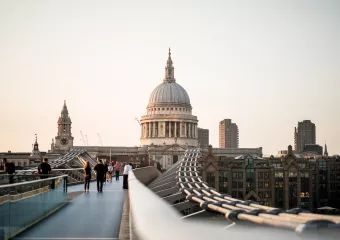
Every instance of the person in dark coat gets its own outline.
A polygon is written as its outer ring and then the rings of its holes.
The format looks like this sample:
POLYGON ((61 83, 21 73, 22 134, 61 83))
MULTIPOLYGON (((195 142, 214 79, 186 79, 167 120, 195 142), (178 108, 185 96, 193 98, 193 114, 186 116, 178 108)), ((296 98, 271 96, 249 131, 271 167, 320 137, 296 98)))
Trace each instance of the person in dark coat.
POLYGON ((84 168, 84 172, 85 180, 84 189, 85 193, 88 192, 89 192, 90 183, 92 175, 91 177, 91 168, 88 161, 85 164, 84 168))
POLYGON ((51 167, 48 163, 48 158, 44 158, 42 163, 38 166, 38 173, 41 174, 40 178, 43 179, 44 179, 48 178, 48 174, 52 173, 51 172, 51 167))
POLYGON ((97 185, 97 189, 98 193, 101 192, 102 192, 104 177, 106 173, 106 169, 102 162, 102 160, 98 160, 98 164, 94 167, 94 169, 96 172, 97 185))

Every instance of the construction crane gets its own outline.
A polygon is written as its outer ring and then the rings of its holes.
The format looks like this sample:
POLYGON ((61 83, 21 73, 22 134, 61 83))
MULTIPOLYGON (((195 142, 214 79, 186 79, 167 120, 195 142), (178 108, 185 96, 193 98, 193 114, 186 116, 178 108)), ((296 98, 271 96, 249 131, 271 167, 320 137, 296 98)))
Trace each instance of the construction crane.
POLYGON ((81 136, 81 140, 82 140, 84 146, 86 146, 86 145, 83 133, 82 132, 81 130, 80 132, 81 136))
POLYGON ((98 132, 98 136, 99 140, 101 146, 103 146, 102 140, 100 134, 98 132))
POLYGON ((139 122, 138 118, 135 118, 135 119, 139 124, 140 126, 140 120, 139 122))
POLYGON ((86 139, 86 146, 88 146, 88 141, 87 134, 85 135, 86 139))

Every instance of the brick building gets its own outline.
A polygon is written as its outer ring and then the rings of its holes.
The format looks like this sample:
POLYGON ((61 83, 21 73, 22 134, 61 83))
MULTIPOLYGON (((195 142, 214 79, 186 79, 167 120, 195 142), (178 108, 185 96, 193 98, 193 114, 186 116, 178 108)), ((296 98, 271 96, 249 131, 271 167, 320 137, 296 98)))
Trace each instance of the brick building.
POLYGON ((199 159, 202 172, 203 179, 208 182, 209 186, 216 188, 219 192, 226 193, 233 197, 245 200, 252 200, 260 203, 264 205, 287 209, 299 207, 311 210, 315 210, 320 207, 327 206, 340 208, 340 158, 321 156, 317 158, 299 158, 293 154, 292 147, 289 145, 287 155, 280 157, 276 157, 264 158, 254 154, 244 155, 236 157, 230 157, 216 156, 211 148, 199 159))

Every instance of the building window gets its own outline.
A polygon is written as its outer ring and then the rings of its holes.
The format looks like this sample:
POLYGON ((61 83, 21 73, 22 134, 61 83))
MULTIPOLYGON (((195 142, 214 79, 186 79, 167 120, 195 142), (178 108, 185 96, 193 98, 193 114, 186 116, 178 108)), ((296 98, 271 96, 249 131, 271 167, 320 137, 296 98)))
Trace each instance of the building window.
POLYGON ((208 172, 207 175, 207 180, 208 186, 210 186, 214 188, 215 188, 215 172, 208 172))
POLYGON ((264 185, 265 188, 269 188, 269 183, 267 182, 265 182, 264 185))

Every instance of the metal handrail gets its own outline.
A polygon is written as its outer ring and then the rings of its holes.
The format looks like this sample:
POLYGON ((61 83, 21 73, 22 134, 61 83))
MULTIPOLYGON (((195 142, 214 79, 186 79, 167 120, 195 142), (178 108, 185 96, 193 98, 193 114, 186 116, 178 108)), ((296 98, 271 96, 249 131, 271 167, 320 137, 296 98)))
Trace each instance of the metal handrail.
MULTIPOLYGON (((80 170, 84 170, 84 168, 79 168, 63 169, 52 169, 54 168, 50 169, 53 171, 51 172, 56 171, 73 171, 80 170)), ((30 170, 16 170, 16 173, 21 172, 35 172, 39 170, 36 169, 32 170, 34 169, 30 170)))
POLYGON ((148 188, 139 181, 134 174, 133 171, 129 171, 129 183, 130 207, 132 222, 132 233, 131 240, 154 240, 193 239, 197 240, 216 239, 221 239, 225 238, 225 232, 223 229, 213 226, 208 226, 202 223, 194 223, 181 219, 182 216, 156 195, 148 188), (200 232, 196 230, 200 228, 200 232))
POLYGON ((177 172, 181 191, 187 195, 187 199, 200 204, 201 208, 221 213, 229 219, 233 221, 237 220, 241 220, 264 225, 278 227, 295 230, 296 232, 300 232, 304 228, 311 227, 311 224, 318 224, 314 220, 327 220, 332 224, 338 224, 340 221, 340 217, 338 216, 321 215, 309 213, 305 213, 298 208, 295 214, 289 214, 280 209, 260 205, 260 204, 250 201, 245 201, 233 198, 228 195, 219 193, 215 189, 211 188, 199 177, 196 182, 196 178, 187 175, 189 172, 191 176, 193 172, 198 173, 195 162, 198 160, 198 152, 187 151, 177 172), (272 211, 278 211, 274 215, 272 211), (185 182, 181 179, 185 177, 185 182), (181 176, 182 172, 184 176, 181 176))
POLYGON ((60 175, 60 176, 48 178, 36 180, 24 182, 16 183, 1 185, 0 184, 0 189, 3 188, 10 187, 14 187, 23 185, 27 185, 29 184, 43 182, 48 180, 52 180, 62 178, 68 177, 68 175, 60 175))

